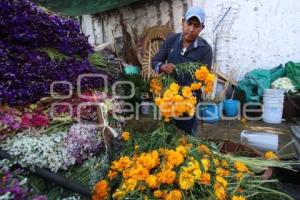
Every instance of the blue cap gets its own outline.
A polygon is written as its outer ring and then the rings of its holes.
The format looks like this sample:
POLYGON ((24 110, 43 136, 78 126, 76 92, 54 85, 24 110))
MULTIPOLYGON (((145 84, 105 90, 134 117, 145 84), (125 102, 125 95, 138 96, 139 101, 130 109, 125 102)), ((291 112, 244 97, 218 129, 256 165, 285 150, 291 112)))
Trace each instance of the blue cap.
POLYGON ((185 20, 188 21, 189 19, 193 17, 197 17, 200 22, 200 23, 204 23, 205 22, 205 18, 206 16, 202 8, 198 7, 194 6, 196 7, 190 7, 187 11, 185 16, 185 20))

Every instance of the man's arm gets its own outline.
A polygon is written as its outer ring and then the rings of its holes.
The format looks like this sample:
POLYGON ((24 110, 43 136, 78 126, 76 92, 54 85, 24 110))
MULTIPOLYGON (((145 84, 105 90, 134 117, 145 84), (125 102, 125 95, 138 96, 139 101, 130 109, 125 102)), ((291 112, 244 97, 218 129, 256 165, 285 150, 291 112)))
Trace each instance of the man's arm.
POLYGON ((206 54, 205 54, 203 59, 202 60, 203 64, 206 64, 209 70, 211 69, 213 56, 212 49, 210 45, 209 47, 206 54))
POLYGON ((168 54, 168 40, 165 40, 163 44, 160 48, 157 54, 153 57, 152 62, 152 68, 157 72, 155 73, 160 73, 160 67, 166 62, 168 54))

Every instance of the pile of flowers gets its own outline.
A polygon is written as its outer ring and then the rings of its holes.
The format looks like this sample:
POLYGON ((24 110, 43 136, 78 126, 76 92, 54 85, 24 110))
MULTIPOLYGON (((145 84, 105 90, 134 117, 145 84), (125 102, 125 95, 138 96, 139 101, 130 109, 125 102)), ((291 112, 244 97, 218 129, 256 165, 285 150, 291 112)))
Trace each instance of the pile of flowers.
POLYGON ((169 122, 171 118, 177 118, 185 115, 186 114, 191 117, 195 115, 195 106, 197 103, 197 99, 194 92, 202 89, 207 94, 211 93, 213 89, 213 85, 215 77, 212 73, 211 74, 205 66, 200 66, 200 68, 196 70, 194 74, 195 78, 195 82, 188 86, 180 86, 174 82, 167 86, 164 92, 161 81, 156 78, 151 80, 150 87, 150 91, 156 96, 155 100, 155 104, 159 107, 160 112, 165 122, 169 122))
MULTIPOLYGON (((272 180, 265 181, 255 174, 256 170, 252 167, 253 164, 246 164, 245 159, 222 154, 214 147, 207 143, 182 136, 176 140, 177 145, 171 145, 167 148, 162 147, 157 149, 148 148, 150 151, 142 151, 139 146, 133 141, 136 139, 127 132, 123 132, 123 138, 126 143, 131 142, 136 145, 133 153, 126 155, 122 155, 111 163, 110 168, 105 179, 100 180, 95 186, 93 192, 93 200, 112 199, 159 199, 170 200, 193 199, 212 199, 223 200, 228 199, 239 200, 243 200, 249 197, 262 198, 264 192, 269 192, 269 194, 288 197, 288 196, 269 187, 267 183, 276 182, 272 180)), ((269 152, 266 158, 269 159, 275 158, 274 153, 269 152)), ((150 143, 140 145, 151 147, 150 143)), ((278 162, 273 159, 271 162, 278 162)), ((269 162, 265 159, 264 162, 269 162)))
POLYGON ((98 99, 97 103, 101 103, 102 109, 106 109, 106 116, 117 131, 121 132, 122 127, 125 125, 125 121, 121 114, 122 102, 114 97, 104 92, 86 92, 82 94, 89 98, 87 100, 74 95, 71 99, 64 100, 63 104, 58 104, 52 107, 52 103, 56 103, 50 98, 44 98, 37 103, 28 105, 29 106, 15 107, 6 105, 0 106, 0 137, 3 141, 7 137, 25 130, 42 129, 48 128, 50 129, 54 126, 56 122, 77 122, 96 123, 97 121, 96 105, 94 105, 94 95, 98 99), (47 103, 43 102, 47 100, 52 100, 47 103))
MULTIPOLYGON (((23 105, 28 103, 37 101, 42 97, 49 96, 50 90, 50 86, 53 81, 69 81, 76 89, 78 76, 82 74, 95 73, 105 74, 104 71, 96 69, 89 61, 88 57, 93 51, 86 37, 80 31, 80 26, 78 22, 73 20, 48 13, 43 9, 32 3, 28 0, 19 0, 17 1, 5 0, 0 1, 0 58, 0 75, 0 102, 12 105, 23 105)), ((103 79, 87 78, 82 80, 82 90, 93 88, 98 88, 103 86, 103 79)), ((58 85, 54 88, 57 93, 68 93, 69 85, 58 85)), ((110 76, 108 81, 113 81, 110 76)))
POLYGON ((0 136, 8 133, 15 132, 16 132, 30 128, 37 128, 46 127, 49 125, 49 121, 48 116, 42 113, 36 112, 32 110, 27 110, 22 111, 14 107, 10 107, 6 105, 4 106, 0 106, 0 136))
POLYGON ((32 131, 28 130, 4 141, 0 145, 1 148, 6 151, 12 156, 14 161, 18 163, 23 167, 28 167, 32 168, 36 167, 47 168, 55 172, 61 169, 66 170, 70 166, 76 163, 82 163, 83 160, 96 153, 100 150, 100 146, 102 142, 101 138, 98 133, 98 131, 93 125, 77 124, 73 124, 67 132, 57 132, 50 135, 44 134, 42 131, 34 133, 32 131))

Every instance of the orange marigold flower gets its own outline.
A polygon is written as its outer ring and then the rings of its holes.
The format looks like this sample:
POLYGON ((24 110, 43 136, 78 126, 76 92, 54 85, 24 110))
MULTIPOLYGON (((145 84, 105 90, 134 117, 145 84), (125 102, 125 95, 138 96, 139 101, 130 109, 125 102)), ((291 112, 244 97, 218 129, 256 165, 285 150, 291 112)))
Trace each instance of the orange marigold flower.
POLYGON ((205 86, 205 92, 206 94, 210 94, 213 90, 213 86, 212 85, 209 85, 205 86))
POLYGON ((278 157, 275 153, 271 151, 267 151, 264 155, 265 158, 269 160, 278 160, 278 157))
POLYGON ((191 88, 193 91, 196 90, 200 90, 202 86, 201 82, 197 82, 199 83, 193 83, 191 84, 191 88))
POLYGON ((228 183, 224 178, 220 176, 216 176, 216 181, 219 183, 225 188, 227 187, 228 183))
POLYGON ((214 189, 215 191, 214 193, 216 197, 216 199, 221 200, 225 200, 226 198, 226 192, 224 188, 221 184, 217 183, 214 185, 214 189))
POLYGON ((154 197, 157 198, 162 198, 164 196, 164 192, 160 190, 155 190, 154 193, 154 197))
POLYGON ((247 167, 244 163, 238 161, 237 160, 234 164, 235 169, 240 172, 244 173, 248 173, 249 171, 247 167))
POLYGON ((212 85, 214 81, 215 77, 213 74, 209 73, 206 78, 205 80, 205 84, 207 85, 211 84, 212 85))
POLYGON ((241 196, 237 196, 235 194, 232 198, 232 200, 246 200, 246 198, 245 197, 240 195, 241 196))
POLYGON ((205 81, 209 73, 208 69, 204 66, 201 66, 200 69, 196 70, 195 75, 196 79, 200 81, 205 81))
POLYGON ((180 190, 173 190, 171 191, 166 195, 165 200, 182 200, 182 194, 180 190))
POLYGON ((175 180, 176 176, 176 172, 171 170, 166 170, 162 171, 157 174, 158 182, 162 184, 172 184, 175 180))
POLYGON ((107 199, 109 192, 109 188, 108 184, 106 180, 102 180, 100 181, 95 185, 92 198, 94 200, 102 200, 107 199))
POLYGON ((173 94, 178 94, 178 92, 180 88, 180 86, 178 84, 173 82, 173 83, 170 84, 169 88, 173 94))
POLYGON ((176 148, 176 152, 178 152, 185 157, 187 152, 187 149, 182 145, 180 145, 176 148))
POLYGON ((230 172, 227 170, 220 167, 217 167, 216 172, 216 174, 220 176, 225 177, 230 175, 230 172))
POLYGON ((142 166, 137 166, 136 168, 132 169, 132 174, 131 174, 133 179, 138 180, 146 180, 146 179, 149 175, 149 170, 145 168, 142 166))
POLYGON ((109 171, 108 176, 109 180, 111 180, 115 178, 118 174, 116 171, 110 170, 109 171))
POLYGON ((194 181, 194 176, 190 173, 184 171, 180 173, 179 178, 179 182, 180 188, 184 190, 188 190, 192 188, 193 187, 195 182, 194 181))
POLYGON ((137 163, 145 167, 145 168, 150 170, 156 167, 160 164, 160 159, 158 151, 153 151, 149 153, 142 153, 140 157, 138 158, 137 163))
POLYGON ((120 172, 131 166, 132 162, 128 156, 125 156, 121 157, 118 161, 114 161, 113 160, 112 165, 111 169, 113 170, 120 171, 120 172))
POLYGON ((212 152, 210 150, 206 145, 202 144, 200 145, 199 145, 197 149, 199 149, 197 150, 205 154, 209 154, 212 152))
POLYGON ((182 93, 184 97, 188 98, 193 96, 193 95, 191 87, 185 86, 182 88, 182 93))
POLYGON ((122 189, 129 192, 135 190, 136 187, 138 182, 137 180, 130 178, 132 179, 129 179, 125 180, 125 181, 121 187, 122 189))
POLYGON ((217 159, 213 159, 213 160, 215 167, 218 167, 220 164, 219 160, 217 159))
POLYGON ((180 152, 172 150, 168 150, 165 154, 166 159, 169 164, 176 166, 178 166, 184 162, 184 155, 182 155, 182 152, 180 152))
POLYGON ((145 183, 146 181, 146 183, 150 188, 155 189, 159 187, 159 184, 156 176, 155 175, 151 175, 147 177, 145 183))
POLYGON ((156 78, 153 78, 150 83, 150 92, 152 92, 154 94, 159 96, 161 94, 162 86, 161 82, 156 78))
POLYGON ((209 173, 202 173, 199 180, 200 183, 205 185, 209 185, 211 181, 211 177, 209 173))
POLYGON ((122 138, 124 141, 128 141, 130 137, 130 133, 128 132, 123 132, 122 134, 122 138))
POLYGON ((201 160, 202 166, 204 167, 204 171, 207 172, 210 166, 210 161, 206 158, 202 159, 201 160))
POLYGON ((229 167, 227 166, 229 166, 227 161, 226 160, 222 160, 221 163, 222 167, 227 168, 229 167))

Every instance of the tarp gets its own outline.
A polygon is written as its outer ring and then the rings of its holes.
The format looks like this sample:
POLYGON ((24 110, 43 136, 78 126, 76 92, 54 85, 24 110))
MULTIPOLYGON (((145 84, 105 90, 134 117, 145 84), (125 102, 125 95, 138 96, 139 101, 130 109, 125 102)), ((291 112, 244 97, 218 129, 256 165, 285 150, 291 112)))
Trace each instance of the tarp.
POLYGON ((279 66, 274 68, 270 70, 264 69, 257 69, 253 70, 246 74, 244 79, 241 81, 239 81, 237 88, 237 92, 240 92, 245 94, 245 98, 246 102, 261 102, 264 90, 265 89, 269 89, 271 85, 271 83, 277 79, 286 75, 286 71, 284 67, 281 65, 279 66))
POLYGON ((138 1, 140 0, 33 0, 33 1, 50 10, 56 12, 71 16, 80 16, 84 14, 92 14, 99 13, 111 10, 117 8, 125 6, 138 1))
POLYGON ((300 89, 300 63, 296 63, 289 61, 291 62, 286 63, 285 66, 287 73, 287 77, 291 79, 296 89, 300 89))

